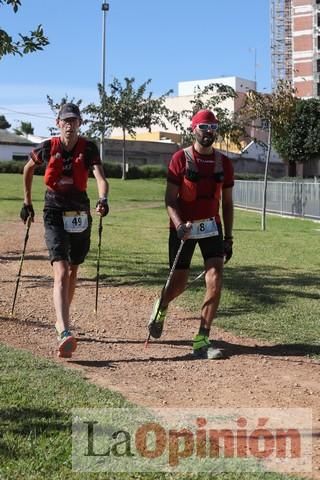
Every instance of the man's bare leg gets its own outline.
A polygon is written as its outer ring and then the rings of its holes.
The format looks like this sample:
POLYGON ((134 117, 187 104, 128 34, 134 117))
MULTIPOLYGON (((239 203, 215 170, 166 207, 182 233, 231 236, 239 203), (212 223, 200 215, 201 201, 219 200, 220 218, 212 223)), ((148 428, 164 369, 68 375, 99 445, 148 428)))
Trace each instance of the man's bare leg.
POLYGON ((201 311, 201 327, 203 327, 210 330, 213 320, 215 317, 219 306, 221 295, 223 275, 223 258, 214 258, 206 261, 205 266, 206 274, 205 272, 206 291, 201 311))

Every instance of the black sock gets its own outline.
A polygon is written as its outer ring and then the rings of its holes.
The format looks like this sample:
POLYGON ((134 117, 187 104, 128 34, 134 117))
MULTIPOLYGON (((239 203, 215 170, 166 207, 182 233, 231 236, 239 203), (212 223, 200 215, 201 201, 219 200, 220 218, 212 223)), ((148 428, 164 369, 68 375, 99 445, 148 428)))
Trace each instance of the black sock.
POLYGON ((206 328, 202 326, 200 326, 198 334, 201 335, 209 337, 210 332, 210 328, 206 328))

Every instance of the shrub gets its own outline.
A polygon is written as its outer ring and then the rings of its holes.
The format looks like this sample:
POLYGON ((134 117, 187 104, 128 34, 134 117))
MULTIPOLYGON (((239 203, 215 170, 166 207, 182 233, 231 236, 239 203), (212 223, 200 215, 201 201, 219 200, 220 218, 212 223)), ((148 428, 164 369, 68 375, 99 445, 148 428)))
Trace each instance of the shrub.
POLYGON ((18 161, 1 161, 0 164, 0 173, 21 173, 23 172, 24 162, 18 161))
POLYGON ((143 174, 143 178, 165 178, 167 175, 167 169, 165 166, 161 165, 146 165, 139 167, 142 174, 143 174))
POLYGON ((122 176, 122 169, 120 164, 112 163, 104 163, 103 166, 105 174, 107 178, 121 178, 122 176))

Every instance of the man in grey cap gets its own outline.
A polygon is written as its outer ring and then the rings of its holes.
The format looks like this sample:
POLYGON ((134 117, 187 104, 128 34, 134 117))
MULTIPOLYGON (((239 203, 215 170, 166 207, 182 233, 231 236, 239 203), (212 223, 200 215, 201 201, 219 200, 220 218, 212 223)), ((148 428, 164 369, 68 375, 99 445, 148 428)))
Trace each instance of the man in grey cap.
POLYGON ((67 118, 77 118, 81 119, 81 116, 80 111, 78 105, 71 103, 65 103, 61 108, 59 114, 58 119, 63 120, 67 118))
POLYGON ((34 210, 32 204, 32 183, 35 167, 44 163, 45 167, 44 181, 46 186, 44 209, 44 216, 45 238, 53 271, 54 282, 53 297, 56 316, 56 322, 55 326, 58 336, 58 357, 70 358, 78 345, 70 330, 69 311, 76 285, 78 267, 85 259, 90 247, 90 242, 92 218, 90 212, 90 201, 86 192, 89 173, 91 169, 97 182, 98 196, 96 210, 99 215, 104 216, 108 214, 108 183, 105 177, 98 149, 95 143, 79 135, 79 131, 82 121, 79 107, 73 103, 66 103, 61 106, 56 122, 60 131, 60 135, 44 141, 31 152, 29 159, 24 168, 24 203, 19 215, 25 224, 29 219, 34 220, 34 210))

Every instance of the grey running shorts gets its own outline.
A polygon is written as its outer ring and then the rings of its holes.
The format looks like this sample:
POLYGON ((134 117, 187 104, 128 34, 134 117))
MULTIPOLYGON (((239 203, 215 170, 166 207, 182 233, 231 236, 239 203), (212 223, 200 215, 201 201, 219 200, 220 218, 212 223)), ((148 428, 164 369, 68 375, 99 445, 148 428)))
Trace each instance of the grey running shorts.
POLYGON ((78 265, 84 262, 85 258, 88 253, 90 246, 90 242, 92 219, 91 215, 88 213, 88 221, 89 225, 87 229, 80 233, 69 233, 65 231, 61 211, 51 210, 45 210, 43 214, 45 231, 45 239, 49 254, 51 264, 55 261, 66 260, 73 265, 78 265))

